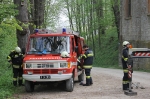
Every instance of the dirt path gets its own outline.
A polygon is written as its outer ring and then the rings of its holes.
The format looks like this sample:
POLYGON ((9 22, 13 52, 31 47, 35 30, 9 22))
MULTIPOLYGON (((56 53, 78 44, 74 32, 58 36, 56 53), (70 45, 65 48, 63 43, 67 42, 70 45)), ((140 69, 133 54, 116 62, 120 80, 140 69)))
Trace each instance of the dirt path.
POLYGON ((122 90, 122 78, 123 74, 122 70, 116 69, 95 68, 94 68, 92 70, 92 75, 94 84, 91 86, 82 86, 77 82, 75 83, 74 90, 73 92, 66 92, 63 90, 58 89, 60 88, 53 88, 46 86, 38 86, 33 93, 26 93, 24 88, 22 86, 22 91, 18 94, 20 95, 14 95, 15 99, 135 99, 150 99, 150 73, 140 72, 135 72, 134 70, 133 77, 133 83, 138 82, 144 87, 146 88, 144 89, 137 88, 139 89, 137 89, 134 87, 133 91, 137 92, 139 94, 136 96, 126 96, 122 90))

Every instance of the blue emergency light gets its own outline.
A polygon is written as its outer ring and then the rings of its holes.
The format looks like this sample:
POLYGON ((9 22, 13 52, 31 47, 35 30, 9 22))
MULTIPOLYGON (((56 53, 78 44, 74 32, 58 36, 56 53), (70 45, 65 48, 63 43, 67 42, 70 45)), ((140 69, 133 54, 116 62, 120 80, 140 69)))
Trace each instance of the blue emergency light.
POLYGON ((36 29, 35 28, 34 33, 38 33, 38 29, 36 29))
POLYGON ((63 35, 64 34, 66 34, 66 29, 64 27, 62 30, 63 35))

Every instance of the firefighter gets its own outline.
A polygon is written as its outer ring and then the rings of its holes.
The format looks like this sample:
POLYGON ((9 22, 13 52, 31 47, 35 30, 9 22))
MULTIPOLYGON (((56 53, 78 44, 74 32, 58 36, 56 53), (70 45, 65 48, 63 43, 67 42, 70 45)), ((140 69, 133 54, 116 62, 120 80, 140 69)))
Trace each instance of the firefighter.
POLYGON ((129 46, 130 48, 130 43, 128 41, 124 41, 123 44, 122 57, 121 61, 122 59, 122 65, 124 74, 123 77, 122 82, 123 90, 128 90, 129 88, 129 80, 132 80, 128 78, 128 70, 131 69, 132 69, 133 65, 133 61, 131 57, 129 56, 128 52, 129 46))
POLYGON ((23 60, 23 53, 22 55, 20 47, 16 47, 15 50, 11 51, 9 55, 7 56, 8 62, 12 65, 13 69, 13 85, 16 86, 17 86, 17 76, 18 78, 18 82, 19 86, 23 86, 22 81, 23 83, 22 73, 23 75, 23 70, 22 66, 23 60))
POLYGON ((93 61, 93 51, 90 49, 89 48, 87 45, 84 45, 83 48, 85 51, 86 52, 79 57, 84 60, 83 65, 83 69, 85 69, 86 79, 86 84, 81 84, 84 86, 89 86, 93 84, 92 77, 91 76, 91 72, 93 61))

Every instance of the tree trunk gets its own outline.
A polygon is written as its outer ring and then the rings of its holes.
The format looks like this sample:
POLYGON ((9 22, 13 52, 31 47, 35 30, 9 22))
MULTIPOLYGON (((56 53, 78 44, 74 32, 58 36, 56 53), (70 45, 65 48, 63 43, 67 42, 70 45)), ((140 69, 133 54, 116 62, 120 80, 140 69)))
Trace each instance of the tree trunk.
POLYGON ((17 6, 17 10, 19 11, 18 15, 15 16, 17 20, 18 19, 21 23, 20 22, 21 27, 22 25, 23 31, 17 30, 17 43, 18 45, 21 49, 26 48, 26 44, 28 39, 28 37, 30 33, 28 25, 28 20, 29 22, 28 18, 27 3, 28 0, 20 1, 22 0, 14 0, 14 4, 18 5, 17 6))
POLYGON ((68 15, 70 27, 73 31, 74 30, 73 21, 72 13, 73 11, 73 7, 71 6, 70 8, 69 4, 70 6, 69 1, 70 0, 65 0, 66 6, 67 12, 68 10, 68 15))
POLYGON ((103 1, 102 0, 98 0, 97 3, 98 4, 96 12, 97 16, 98 20, 97 18, 98 22, 98 40, 99 48, 100 50, 101 43, 101 39, 100 38, 101 34, 104 34, 104 30, 102 25, 101 22, 101 21, 103 17, 103 1))
POLYGON ((79 0, 77 0, 76 4, 77 2, 76 9, 77 15, 76 16, 77 20, 78 20, 76 25, 78 28, 77 32, 78 31, 81 32, 81 20, 80 22, 81 16, 81 10, 80 12, 81 8, 81 4, 79 4, 79 0))
POLYGON ((34 12, 34 0, 29 0, 31 11, 28 12, 32 12, 28 14, 29 21, 30 23, 29 27, 31 34, 33 32, 34 28, 34 15, 35 17, 34 12))
MULTIPOLYGON (((94 20, 93 14, 94 10, 94 7, 93 0, 91 0, 90 5, 91 5, 90 10, 90 25, 89 30, 91 34, 92 38, 92 45, 93 49, 92 47, 94 54, 95 55, 95 46, 94 33, 94 26, 93 28, 94 20)), ((95 56, 94 56, 94 57, 95 57, 95 56)))
POLYGON ((85 19, 86 20, 85 12, 86 14, 85 9, 85 4, 84 3, 85 1, 82 2, 81 11, 81 21, 82 27, 82 31, 84 38, 86 37, 85 33, 86 31, 85 27, 86 28, 85 22, 86 23, 85 19))
POLYGON ((34 12, 35 10, 34 15, 34 23, 36 26, 36 28, 42 28, 42 27, 44 20, 44 16, 45 4, 45 0, 34 0, 34 12))
POLYGON ((112 6, 113 11, 115 18, 115 22, 117 29, 118 37, 119 39, 120 33, 120 16, 119 3, 118 4, 119 0, 114 0, 114 4, 112 6))

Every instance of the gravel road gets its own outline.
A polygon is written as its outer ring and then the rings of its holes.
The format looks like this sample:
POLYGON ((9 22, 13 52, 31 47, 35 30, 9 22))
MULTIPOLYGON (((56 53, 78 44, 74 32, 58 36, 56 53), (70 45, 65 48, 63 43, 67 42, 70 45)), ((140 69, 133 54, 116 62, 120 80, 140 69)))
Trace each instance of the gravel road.
POLYGON ((14 95, 14 98, 17 99, 135 99, 150 99, 150 73, 140 72, 138 72, 134 71, 133 76, 133 83, 135 83, 140 82, 140 86, 142 86, 146 88, 144 89, 139 89, 141 88, 136 89, 134 86, 133 91, 137 92, 137 95, 135 96, 126 96, 122 90, 122 81, 123 71, 119 69, 114 69, 100 68, 95 68, 97 67, 93 68, 91 73, 93 80, 94 84, 91 86, 83 86, 79 85, 79 82, 75 82, 74 91, 72 92, 66 92, 57 87, 39 86, 38 85, 33 93, 26 93, 24 87, 18 88, 22 90, 20 93, 14 95))

